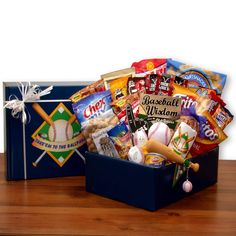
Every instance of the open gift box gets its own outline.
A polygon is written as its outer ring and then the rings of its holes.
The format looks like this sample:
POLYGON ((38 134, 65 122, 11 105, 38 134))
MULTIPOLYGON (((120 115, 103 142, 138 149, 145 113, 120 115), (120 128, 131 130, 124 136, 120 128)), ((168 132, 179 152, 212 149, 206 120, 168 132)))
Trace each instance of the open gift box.
POLYGON ((175 186, 173 186, 173 178, 176 166, 175 163, 159 168, 135 163, 120 159, 104 156, 89 152, 85 153, 86 161, 86 190, 93 193, 129 204, 134 206, 152 211, 154 211, 168 204, 172 203, 189 195, 190 194, 197 192, 217 182, 219 149, 218 147, 210 151, 190 159, 194 162, 199 163, 200 167, 199 171, 196 173, 189 169, 189 178, 193 185, 193 190, 189 193, 183 192, 182 185, 186 178, 186 175, 182 175, 175 186))
MULTIPOLYGON (((80 126, 77 120, 73 117, 72 102, 68 99, 71 95, 84 87, 90 83, 82 82, 33 82, 39 86, 42 91, 52 85, 53 87, 51 93, 35 101, 25 101, 24 108, 27 115, 27 120, 25 124, 20 120, 13 117, 11 109, 5 109, 5 142, 6 164, 6 176, 8 180, 16 180, 65 176, 84 175, 84 167, 83 154, 86 150, 86 145, 82 145, 84 140, 80 134, 80 126), (55 130, 53 126, 54 122, 55 130)), ((23 96, 20 91, 21 87, 15 82, 3 82, 5 104, 13 99, 21 101, 23 96)))

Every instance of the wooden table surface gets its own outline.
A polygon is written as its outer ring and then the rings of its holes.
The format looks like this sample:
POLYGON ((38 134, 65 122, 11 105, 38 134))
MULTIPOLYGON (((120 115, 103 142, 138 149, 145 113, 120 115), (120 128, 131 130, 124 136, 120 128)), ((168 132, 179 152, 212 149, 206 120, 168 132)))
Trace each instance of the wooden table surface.
POLYGON ((158 235, 167 235, 171 234, 178 235, 236 235, 236 161, 219 161, 219 179, 217 184, 169 206, 154 212, 150 212, 92 194, 85 192, 85 177, 73 177, 7 182, 4 176, 3 156, 1 153, 0 158, 0 234, 6 234, 11 235, 15 234, 62 235, 158 235))

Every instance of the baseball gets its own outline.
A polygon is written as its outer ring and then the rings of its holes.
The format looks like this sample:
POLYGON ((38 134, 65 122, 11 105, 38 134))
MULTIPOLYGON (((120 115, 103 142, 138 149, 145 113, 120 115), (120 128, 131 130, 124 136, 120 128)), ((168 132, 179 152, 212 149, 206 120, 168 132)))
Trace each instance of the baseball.
POLYGON ((170 140, 172 135, 171 136, 171 131, 167 125, 165 123, 161 122, 155 122, 150 128, 148 132, 148 139, 153 139, 160 142, 165 145, 169 145, 168 144, 170 140))
POLYGON ((139 146, 137 147, 141 147, 147 142, 148 138, 146 133, 143 128, 136 130, 134 134, 133 139, 134 145, 139 146))
POLYGON ((188 180, 187 180, 183 183, 182 187, 184 191, 188 193, 189 192, 191 192, 193 187, 191 182, 188 180))
POLYGON ((140 147, 134 146, 132 147, 131 147, 128 153, 128 159, 133 162, 141 164, 144 163, 144 155, 140 149, 138 148, 140 147))
POLYGON ((71 125, 65 120, 59 119, 54 122, 54 125, 50 126, 48 133, 48 136, 50 141, 59 142, 63 142, 68 140, 72 138, 73 136, 73 129, 71 125))

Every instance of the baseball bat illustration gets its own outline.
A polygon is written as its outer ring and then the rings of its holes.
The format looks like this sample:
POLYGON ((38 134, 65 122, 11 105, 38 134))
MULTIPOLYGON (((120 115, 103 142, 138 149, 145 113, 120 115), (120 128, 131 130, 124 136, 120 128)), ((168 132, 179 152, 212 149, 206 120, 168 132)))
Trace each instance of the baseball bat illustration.
MULTIPOLYGON (((184 159, 179 155, 174 152, 173 150, 161 143, 155 140, 151 139, 147 141, 147 143, 143 146, 145 152, 150 153, 158 153, 164 156, 169 161, 173 162, 184 165, 188 160, 184 159)), ((197 172, 199 169, 199 165, 200 164, 196 163, 189 162, 189 167, 195 172, 197 172)))
POLYGON ((32 106, 35 111, 40 115, 43 120, 47 122, 50 126, 54 126, 54 123, 48 115, 38 103, 34 103, 32 106))
MULTIPOLYGON (((56 132, 55 127, 54 121, 52 120, 51 119, 48 115, 38 103, 34 103, 32 106, 36 112, 40 115, 42 119, 46 121, 49 125, 53 127, 54 132, 56 132)), ((76 116, 73 114, 67 122, 66 131, 66 133, 70 125, 72 125, 76 120, 76 116)), ((33 166, 37 167, 38 163, 39 163, 46 153, 46 151, 44 151, 33 163, 32 162, 33 166)), ((76 153, 81 157, 84 162, 85 162, 85 159, 81 153, 76 149, 75 148, 76 153)), ((55 139, 56 136, 54 134, 54 139, 55 139)), ((52 140, 54 141, 56 140, 52 140)))
MULTIPOLYGON (((53 128, 55 132, 55 126, 53 121, 38 103, 34 103, 32 106, 35 111, 40 115, 42 119, 46 121, 49 125, 53 127, 53 128)), ((36 167, 37 167, 38 163, 39 163, 46 153, 46 151, 45 151, 35 160, 37 161, 32 162, 33 166, 36 167)), ((73 124, 76 119, 76 116, 74 115, 72 115, 68 121, 66 128, 67 130, 69 126, 69 125, 73 124)), ((55 136, 54 137, 55 139, 55 136)))
MULTIPOLYGON (((54 123, 48 115, 38 103, 33 103, 33 105, 32 106, 35 111, 40 115, 43 120, 47 122, 50 126, 54 127, 54 123)), ((46 151, 45 151, 35 160, 37 161, 32 162, 33 166, 36 167, 37 167, 38 163, 39 163, 46 153, 46 151)))

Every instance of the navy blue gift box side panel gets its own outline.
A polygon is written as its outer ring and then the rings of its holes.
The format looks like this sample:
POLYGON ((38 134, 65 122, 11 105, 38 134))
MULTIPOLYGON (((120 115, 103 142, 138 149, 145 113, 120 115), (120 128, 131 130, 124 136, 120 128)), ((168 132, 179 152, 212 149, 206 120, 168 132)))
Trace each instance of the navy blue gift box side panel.
MULTIPOLYGON (((83 175, 85 173, 83 161, 75 151, 61 168, 47 153, 46 153, 35 168, 32 163, 45 151, 36 148, 32 146, 33 139, 31 137, 34 131, 43 123, 43 119, 32 109, 32 104, 27 102, 26 108, 30 115, 30 122, 25 125, 26 147, 26 163, 27 179, 38 178, 42 178, 62 176, 83 175)), ((23 126, 20 120, 12 117, 11 111, 7 109, 6 112, 6 158, 7 180, 13 180, 24 179, 24 168, 23 145, 23 126)), ((85 86, 54 86, 51 94, 44 97, 40 100, 66 99, 85 86)), ((48 102, 46 103, 40 103, 40 105, 45 111, 49 115, 60 102, 48 102)), ((17 87, 6 87, 5 92, 5 99, 8 100, 10 95, 15 94, 20 99, 21 99, 19 91, 17 87)), ((72 114, 73 112, 71 102, 62 102, 72 114)), ((87 150, 85 145, 78 149, 82 154, 87 150)), ((40 87, 43 89, 47 87, 40 87)))
POLYGON ((156 181, 154 177, 154 169, 143 165, 140 165, 116 158, 112 158, 91 153, 87 152, 86 154, 86 190, 100 195, 106 197, 116 200, 128 203, 137 207, 151 209, 155 208, 156 203, 155 194, 156 189, 155 186, 156 181))
POLYGON ((189 179, 193 185, 193 190, 189 193, 184 192, 182 188, 182 184, 186 179, 186 173, 180 177, 175 186, 172 186, 173 178, 175 170, 176 164, 170 165, 158 170, 155 172, 157 181, 156 188, 156 210, 171 203, 188 196, 216 183, 218 176, 218 167, 219 151, 218 147, 210 151, 202 154, 191 159, 193 162, 199 163, 200 167, 199 171, 196 173, 189 169, 189 179))
POLYGON ((116 200, 127 203, 134 206, 152 211, 156 210, 162 207, 203 189, 217 182, 218 164, 218 147, 197 157, 192 158, 192 161, 200 163, 200 168, 199 172, 195 173, 191 170, 189 172, 189 178, 193 185, 193 189, 191 193, 183 192, 182 185, 186 179, 186 175, 182 176, 174 187, 172 186, 176 164, 172 164, 161 168, 157 168, 133 163, 116 158, 112 158, 92 153, 85 153, 86 157, 86 190, 93 193, 116 200))
POLYGON ((24 177, 24 172, 23 151, 23 146, 21 142, 22 136, 23 136, 22 123, 20 122, 15 122, 15 118, 12 117, 11 112, 11 111, 7 109, 6 112, 6 142, 6 176, 7 180, 18 179, 23 179, 24 177))

